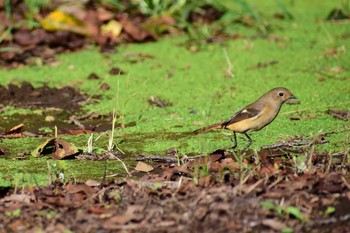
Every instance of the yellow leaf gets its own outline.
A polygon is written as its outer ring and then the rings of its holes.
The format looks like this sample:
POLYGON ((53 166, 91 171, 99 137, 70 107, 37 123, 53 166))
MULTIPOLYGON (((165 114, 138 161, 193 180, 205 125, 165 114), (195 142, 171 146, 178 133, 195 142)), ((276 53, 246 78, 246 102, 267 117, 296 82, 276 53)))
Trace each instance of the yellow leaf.
POLYGON ((114 20, 112 20, 102 26, 101 27, 101 34, 104 35, 110 35, 114 37, 112 38, 117 38, 120 34, 122 30, 122 25, 118 22, 114 20))
POLYGON ((89 35, 89 32, 83 22, 80 21, 72 15, 63 12, 59 10, 54 10, 54 11, 48 14, 44 19, 40 19, 39 21, 43 28, 48 31, 54 31, 63 30, 73 32, 79 34, 85 35, 89 35))

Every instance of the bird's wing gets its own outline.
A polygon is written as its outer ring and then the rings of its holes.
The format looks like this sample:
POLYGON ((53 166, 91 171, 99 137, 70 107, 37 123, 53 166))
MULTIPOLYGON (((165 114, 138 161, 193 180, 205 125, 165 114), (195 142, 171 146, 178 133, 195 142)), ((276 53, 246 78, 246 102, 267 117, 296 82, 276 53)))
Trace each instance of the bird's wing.
POLYGON ((248 107, 245 108, 241 110, 234 114, 231 118, 226 121, 222 123, 222 127, 224 128, 229 125, 233 124, 237 122, 251 118, 258 118, 261 114, 261 110, 254 108, 248 106, 248 107))

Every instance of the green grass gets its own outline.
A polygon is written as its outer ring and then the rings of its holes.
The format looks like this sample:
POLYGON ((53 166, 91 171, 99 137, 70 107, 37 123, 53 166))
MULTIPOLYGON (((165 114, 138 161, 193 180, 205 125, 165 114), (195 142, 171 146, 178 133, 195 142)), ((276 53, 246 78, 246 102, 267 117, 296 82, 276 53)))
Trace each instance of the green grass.
MULTIPOLYGON (((319 150, 332 152, 347 149, 350 141, 348 122, 335 119, 324 112, 329 109, 350 110, 350 69, 349 40, 340 36, 350 30, 349 22, 331 23, 324 20, 332 9, 341 4, 333 1, 294 1, 285 3, 295 20, 276 20, 271 16, 279 11, 274 1, 252 4, 268 22, 278 28, 271 34, 280 39, 275 41, 264 38, 255 39, 256 29, 233 25, 229 27, 230 31, 241 32, 247 39, 231 40, 222 44, 209 44, 197 53, 190 52, 183 45, 187 38, 183 36, 161 39, 155 43, 120 45, 116 54, 109 56, 102 56, 94 46, 78 53, 59 55, 60 66, 25 67, 12 70, 1 70, 0 75, 3 85, 14 81, 29 81, 37 85, 48 82, 50 86, 74 85, 89 95, 102 94, 102 99, 98 104, 85 106, 85 110, 90 110, 111 114, 118 98, 117 112, 124 115, 126 123, 136 121, 136 126, 123 129, 117 129, 115 139, 121 149, 131 156, 140 154, 153 155, 163 155, 167 149, 177 147, 180 154, 210 153, 214 150, 232 144, 224 131, 191 136, 186 133, 206 125, 227 119, 236 111, 248 104, 270 89, 279 86, 287 87, 300 99, 300 105, 284 105, 280 114, 273 123, 262 130, 250 134, 254 142, 253 149, 287 139, 293 136, 305 136, 307 141, 321 133, 333 131, 338 132, 327 136, 331 143, 317 146, 319 150), (148 105, 147 100, 152 95, 172 103, 171 107, 159 108, 148 105), (229 78, 224 75, 227 65, 223 50, 225 48, 232 63, 235 77, 229 78), (248 69, 253 66, 267 61, 278 61, 275 65, 259 69, 248 69), (112 67, 120 68, 129 74, 118 76, 107 74, 112 67), (136 56, 131 56, 140 53, 155 56, 135 63, 136 56), (86 80, 90 73, 97 73, 103 80, 86 80), (112 89, 102 91, 98 87, 102 81, 108 83, 112 89), (344 71, 340 73, 330 72, 328 68, 343 67, 344 71), (334 56, 325 55, 329 49, 338 49, 338 53, 334 56), (300 120, 290 121, 291 116, 306 116, 300 120)), ((40 159, 17 161, 2 159, 1 176, 13 181, 19 164, 25 168, 30 163, 38 165, 40 174, 47 174, 47 164, 40 159)), ((102 162, 83 162, 84 169, 78 168, 79 161, 67 161, 81 178, 96 177, 103 173, 102 162), (95 167, 88 173, 84 173, 85 166, 95 167)), ((23 139, 3 140, 1 146, 13 148, 13 155, 24 150, 23 139)), ((88 136, 72 136, 65 139, 75 142, 78 147, 85 147, 88 136)), ((108 138, 104 136, 97 144, 101 147, 107 147, 108 138)), ((238 137, 241 150, 246 144, 244 137, 238 137)), ((39 145, 41 139, 33 139, 32 145, 39 145)))
MULTIPOLYGON (((41 159, 19 160, 12 160, 2 159, 0 167, 1 172, 0 175, 0 186, 8 186, 37 185, 49 185, 50 177, 53 182, 60 171, 55 172, 51 170, 51 174, 49 171, 48 165, 53 166, 57 165, 57 161, 50 160, 45 158, 39 158, 41 159)), ((89 161, 73 160, 71 161, 64 161, 66 166, 63 172, 64 174, 64 182, 71 181, 81 181, 91 179, 102 180, 105 172, 105 161, 89 161)), ((106 170, 107 179, 112 179, 107 176, 122 174, 125 172, 119 162, 114 160, 112 161, 107 161, 106 170)), ((129 163, 133 165, 133 162, 129 163)))

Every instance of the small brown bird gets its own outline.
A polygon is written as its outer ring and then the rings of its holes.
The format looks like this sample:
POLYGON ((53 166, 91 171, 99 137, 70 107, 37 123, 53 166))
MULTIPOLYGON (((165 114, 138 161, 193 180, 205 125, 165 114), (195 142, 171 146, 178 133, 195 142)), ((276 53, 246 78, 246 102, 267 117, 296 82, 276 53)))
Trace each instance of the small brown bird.
POLYGON ((257 131, 263 128, 269 124, 275 119, 279 112, 281 107, 284 102, 290 99, 297 99, 287 88, 279 87, 271 90, 263 95, 256 101, 248 105, 239 111, 234 114, 231 118, 225 121, 221 122, 199 129, 193 132, 195 134, 203 133, 209 131, 213 129, 227 129, 233 131, 233 148, 237 147, 237 142, 236 133, 243 133, 248 139, 248 144, 245 150, 252 144, 252 140, 247 133, 253 131, 257 131))

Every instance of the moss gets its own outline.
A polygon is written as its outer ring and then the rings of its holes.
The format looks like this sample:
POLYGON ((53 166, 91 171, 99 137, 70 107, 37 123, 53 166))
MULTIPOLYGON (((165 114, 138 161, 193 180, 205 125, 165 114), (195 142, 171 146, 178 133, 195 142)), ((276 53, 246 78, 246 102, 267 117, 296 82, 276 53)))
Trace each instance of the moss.
MULTIPOLYGON (((38 159, 15 160, 3 159, 1 161, 0 168, 1 172, 0 177, 0 186, 16 186, 20 187, 26 185, 45 185, 49 184, 50 178, 55 180, 60 171, 56 171, 51 167, 62 161, 56 161, 44 158, 38 159)), ((80 182, 90 179, 102 180, 106 170, 106 176, 115 175, 121 175, 125 172, 122 165, 117 161, 110 161, 102 162, 104 161, 74 160, 69 161, 63 161, 66 165, 63 170, 65 182, 71 181, 80 182)), ((126 160, 131 166, 134 162, 126 160)))
MULTIPOLYGON (((330 10, 337 6, 331 1, 311 1, 295 2, 287 8, 294 15, 295 21, 273 19, 272 15, 279 11, 274 1, 258 2, 253 4, 276 29, 270 38, 256 37, 256 30, 235 25, 231 25, 231 30, 247 35, 246 39, 228 41, 223 44, 209 44, 197 53, 190 52, 182 44, 187 40, 186 36, 165 38, 153 43, 141 44, 120 45, 116 54, 108 56, 101 55, 96 48, 92 47, 81 52, 57 56, 60 66, 27 67, 11 70, 0 70, 3 85, 9 83, 12 79, 29 81, 37 85, 48 83, 53 86, 75 85, 89 95, 102 95, 102 100, 96 104, 84 106, 86 110, 110 114, 116 105, 118 114, 123 115, 126 123, 136 121, 136 125, 123 129, 117 129, 115 139, 121 149, 131 156, 141 154, 163 155, 166 149, 177 147, 181 154, 208 153, 231 144, 225 132, 215 132, 194 136, 187 134, 197 128, 226 119, 236 111, 248 104, 273 87, 282 86, 289 88, 301 101, 301 105, 284 105, 280 114, 272 124, 259 132, 250 133, 254 141, 252 148, 257 149, 263 145, 270 144, 296 136, 305 136, 307 141, 320 133, 337 132, 326 136, 330 143, 317 146, 319 150, 334 151, 343 150, 349 146, 349 124, 325 114, 326 109, 350 109, 350 91, 349 42, 341 36, 349 30, 348 24, 338 24, 324 21, 330 10), (146 101, 152 95, 171 103, 171 107, 159 108, 151 105, 146 101), (235 77, 229 78, 225 76, 227 65, 224 54, 224 47, 232 63, 235 77), (128 73, 118 76, 107 73, 113 67, 118 67, 128 73), (250 69, 258 64, 275 60, 277 64, 262 68, 250 69), (89 73, 97 73, 101 80, 87 80, 89 73), (102 90, 98 87, 103 81, 110 86, 110 90, 102 90), (301 120, 291 121, 288 117, 301 116, 301 120), (331 71, 335 67, 343 67, 341 72, 331 71)), ((46 160, 34 160, 14 161, 1 159, 1 163, 5 170, 1 170, 2 177, 11 177, 22 165, 24 174, 30 163, 39 169, 34 173, 47 174, 46 160)), ((100 177, 103 172, 103 162, 82 161, 69 161, 77 178, 100 177)), ((39 139, 3 140, 2 146, 10 148, 12 154, 37 146, 39 139)), ((88 135, 65 137, 82 148, 86 146, 88 135)), ((108 137, 104 136, 95 143, 96 147, 107 148, 108 137)), ((110 162, 114 172, 123 172, 117 162, 110 162)), ((239 148, 243 148, 246 143, 244 137, 239 137, 239 148)))

